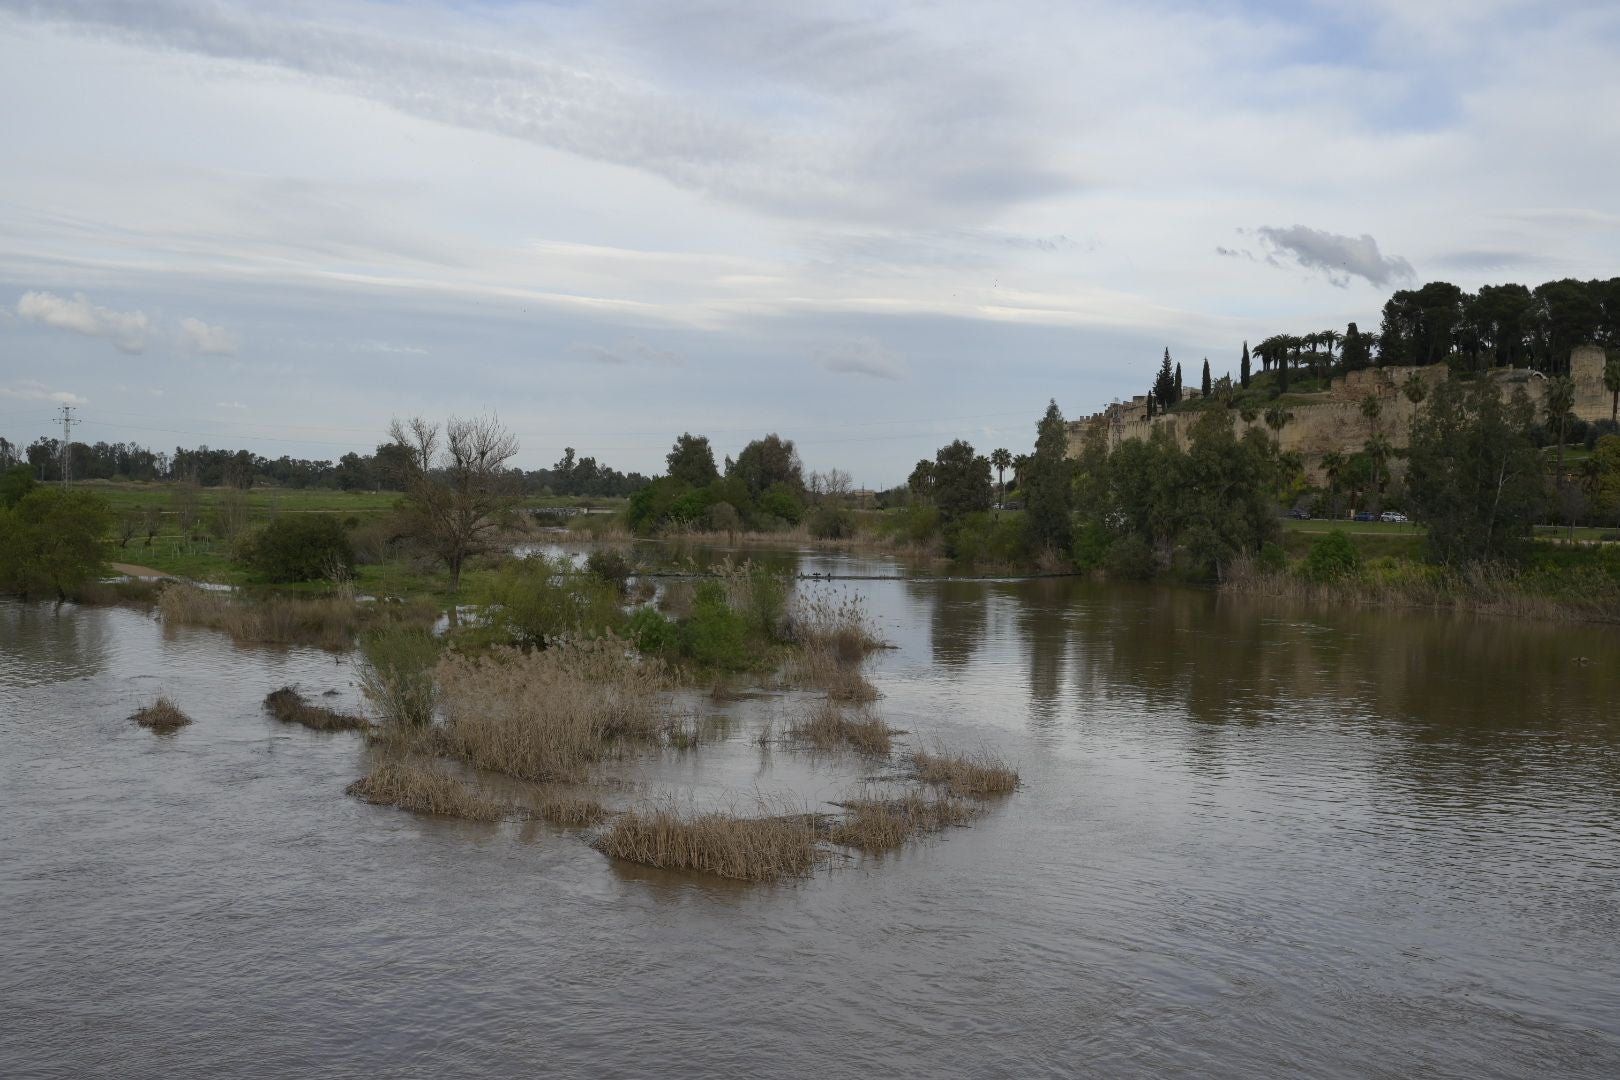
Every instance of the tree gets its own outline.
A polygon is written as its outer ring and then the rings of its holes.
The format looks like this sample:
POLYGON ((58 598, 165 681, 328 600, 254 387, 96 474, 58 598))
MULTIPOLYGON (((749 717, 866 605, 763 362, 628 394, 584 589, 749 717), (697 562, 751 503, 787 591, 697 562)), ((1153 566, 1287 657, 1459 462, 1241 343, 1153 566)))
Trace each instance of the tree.
POLYGON ((1557 434, 1557 453, 1555 478, 1557 486, 1561 489, 1564 481, 1564 452, 1568 425, 1573 410, 1575 393, 1574 382, 1567 375, 1558 375, 1548 380, 1546 395, 1546 407, 1549 425, 1557 434))
POLYGON ((1183 398, 1183 382, 1181 364, 1177 362, 1174 369, 1174 389, 1173 393, 1174 403, 1180 403, 1183 398))
POLYGON ((263 581, 277 584, 326 579, 345 580, 353 577, 355 557, 349 538, 336 517, 325 514, 285 514, 276 518, 255 537, 244 553, 244 563, 263 581))
POLYGON ((709 438, 684 433, 676 439, 671 450, 666 456, 667 474, 695 488, 704 487, 719 477, 709 438))
POLYGON ((0 591, 28 596, 53 595, 60 602, 105 573, 109 533, 113 516, 104 499, 87 491, 44 486, 26 493, 13 505, 0 510, 0 591))
POLYGON ((1155 399, 1160 412, 1174 404, 1175 386, 1175 376, 1169 351, 1166 346, 1161 366, 1153 384, 1149 399, 1155 399))
POLYGON ((943 522, 947 524, 957 521, 971 513, 989 510, 991 502, 990 462, 985 456, 976 455, 971 444, 959 439, 938 450, 933 469, 933 497, 943 522))
POLYGON ((1207 400, 1212 394, 1212 384, 1210 366, 1207 357, 1203 361, 1201 384, 1201 394, 1203 398, 1207 400))
POLYGON ((1611 424, 1620 421, 1620 349, 1612 349, 1608 352, 1603 372, 1603 380, 1605 388, 1611 393, 1611 424))
POLYGON ((34 469, 26 464, 12 464, 0 477, 0 509, 8 509, 16 505, 35 488, 34 469))
POLYGON ((1504 403, 1498 385, 1489 379, 1470 384, 1448 380, 1437 385, 1425 410, 1414 423, 1406 485, 1411 515, 1426 526, 1430 554, 1439 561, 1456 566, 1484 559, 1515 557, 1522 551, 1536 518, 1547 504, 1547 487, 1540 457, 1528 433, 1534 413, 1522 390, 1504 403))
POLYGON ((1244 340, 1240 366, 1240 384, 1243 389, 1249 388, 1251 378, 1251 365, 1250 352, 1247 341, 1244 340))
POLYGON ((1343 337, 1340 358, 1341 366, 1346 373, 1364 369, 1371 364, 1371 335, 1359 333, 1356 323, 1350 322, 1343 337))
POLYGON ((1280 438, 1281 432, 1294 417, 1292 413, 1280 405, 1274 405, 1267 408, 1264 414, 1264 421, 1267 427, 1271 428, 1275 435, 1276 447, 1280 451, 1280 438))
POLYGON ((404 531, 449 569, 451 592, 458 591, 462 569, 469 557, 494 547, 495 535, 516 503, 505 465, 518 452, 518 441, 493 415, 466 419, 451 417, 444 426, 444 450, 437 451, 437 427, 417 418, 402 426, 397 419, 390 428, 395 441, 417 450, 413 472, 405 492, 404 531), (431 430, 434 438, 418 439, 414 433, 431 430))
POLYGON ((1019 479, 1024 502, 1029 540, 1034 550, 1066 553, 1072 544, 1073 524, 1073 467, 1067 456, 1067 424, 1055 401, 1051 400, 1038 426, 1034 452, 1019 479))
POLYGON ((804 486, 801 464, 792 441, 783 439, 773 433, 749 443, 727 471, 727 475, 739 477, 745 484, 750 498, 757 500, 768 490, 777 484, 783 484, 801 499, 804 486))
POLYGON ((1402 385, 1402 392, 1414 406, 1420 405, 1428 395, 1428 383, 1416 372, 1412 372, 1402 385))
POLYGON ((997 471, 998 509, 1004 506, 1005 498, 1005 487, 1004 474, 1007 468, 1011 467, 1013 459, 1009 450, 1005 448, 996 448, 989 456, 990 463, 997 471))
POLYGON ((935 467, 933 462, 927 459, 920 459, 908 477, 907 485, 912 495, 920 501, 925 501, 931 498, 933 492, 935 467))

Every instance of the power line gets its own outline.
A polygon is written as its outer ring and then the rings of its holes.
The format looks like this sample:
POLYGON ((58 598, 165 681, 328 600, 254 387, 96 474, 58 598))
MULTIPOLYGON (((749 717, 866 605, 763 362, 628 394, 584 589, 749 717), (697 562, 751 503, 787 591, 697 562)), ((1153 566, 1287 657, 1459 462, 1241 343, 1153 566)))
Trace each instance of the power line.
POLYGON ((72 417, 73 406, 64 404, 60 407, 60 417, 63 429, 62 452, 62 478, 64 487, 71 485, 71 430, 74 425, 81 422, 72 417))

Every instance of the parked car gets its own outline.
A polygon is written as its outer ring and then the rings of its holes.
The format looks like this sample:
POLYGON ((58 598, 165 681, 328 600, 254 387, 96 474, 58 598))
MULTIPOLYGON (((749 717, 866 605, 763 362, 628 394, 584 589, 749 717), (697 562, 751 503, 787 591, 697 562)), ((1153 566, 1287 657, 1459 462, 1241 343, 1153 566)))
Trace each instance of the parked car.
POLYGON ((1310 520, 1312 515, 1306 510, 1299 508, 1294 508, 1288 512, 1288 517, 1300 520, 1310 520))
POLYGON ((1380 515, 1380 520, 1387 523, 1405 523, 1409 520, 1403 513, 1396 511, 1386 511, 1380 515))
POLYGON ((1372 522, 1378 519, 1370 510, 1354 513, 1353 520, 1357 522, 1372 522))

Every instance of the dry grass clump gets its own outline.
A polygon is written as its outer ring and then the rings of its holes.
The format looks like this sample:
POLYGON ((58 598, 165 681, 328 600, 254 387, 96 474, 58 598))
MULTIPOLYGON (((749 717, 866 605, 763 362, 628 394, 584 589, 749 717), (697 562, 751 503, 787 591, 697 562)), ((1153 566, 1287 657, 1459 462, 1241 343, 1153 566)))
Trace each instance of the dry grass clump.
POLYGON ((612 753, 623 740, 659 740, 670 720, 670 706, 664 692, 669 682, 663 666, 634 656, 622 643, 612 638, 566 644, 531 653, 503 647, 477 659, 453 654, 442 659, 436 673, 449 719, 446 737, 450 750, 478 768, 501 772, 526 780, 567 782, 579 779, 590 764, 612 753))
POLYGON ((818 749, 829 750, 849 746, 863 753, 884 757, 890 753, 895 732, 869 711, 863 710, 851 716, 831 700, 822 702, 787 733, 792 737, 808 742, 818 749))
POLYGON ((984 749, 975 754, 951 754, 941 751, 931 753, 919 751, 912 755, 912 764, 917 779, 925 783, 943 784, 952 795, 980 797, 1010 794, 1018 786, 1019 773, 990 750, 984 749))
POLYGON ((204 590, 188 584, 173 584, 165 587, 157 604, 165 624, 202 626, 227 632, 235 641, 247 643, 303 644, 342 650, 352 645, 361 623, 361 612, 351 596, 308 597, 276 595, 257 600, 247 600, 222 591, 204 590))
POLYGON ((428 761, 389 758, 378 763, 369 774, 349 785, 345 792, 377 805, 390 805, 413 811, 478 821, 495 821, 507 816, 508 808, 475 786, 428 761))
POLYGON ((267 695, 264 705, 278 721, 285 723, 296 723, 315 730, 326 731, 362 730, 370 728, 370 723, 360 716, 342 713, 309 703, 293 686, 285 686, 267 695))
POLYGON ((794 639, 807 646, 819 646, 829 651, 836 660, 846 664, 859 663, 868 653, 885 647, 871 623, 859 594, 845 593, 836 598, 824 592, 801 593, 796 596, 790 612, 791 627, 794 639))
POLYGON ((137 710, 130 718, 141 727, 147 728, 159 734, 170 734, 192 723, 191 718, 185 714, 167 697, 159 697, 156 701, 137 710))
POLYGON ((898 798, 882 798, 868 795, 840 804, 846 812, 844 819, 830 831, 828 838, 832 843, 868 851, 894 850, 915 835, 937 832, 949 827, 963 825, 978 813, 978 808, 963 800, 949 796, 928 796, 912 793, 898 798))
POLYGON ((612 857, 664 869, 697 871, 739 880, 767 881, 806 876, 825 855, 810 814, 751 817, 740 817, 720 812, 684 813, 668 803, 643 812, 626 812, 595 842, 598 848, 612 857))
POLYGON ((552 824, 567 827, 588 827, 601 823, 608 815, 608 811, 595 799, 583 795, 552 791, 547 791, 534 794, 530 803, 532 814, 552 824))

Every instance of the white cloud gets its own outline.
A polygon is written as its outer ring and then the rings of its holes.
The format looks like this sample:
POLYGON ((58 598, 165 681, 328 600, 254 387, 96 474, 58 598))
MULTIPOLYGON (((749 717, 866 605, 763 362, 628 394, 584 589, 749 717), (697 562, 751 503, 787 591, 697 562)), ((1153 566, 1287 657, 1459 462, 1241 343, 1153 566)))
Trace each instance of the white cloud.
POLYGON ((238 401, 220 401, 215 403, 216 408, 239 410, 245 410, 248 406, 238 401))
POLYGON ((143 311, 121 312, 95 305, 82 293, 75 293, 70 299, 48 292, 30 291, 24 293, 17 303, 16 312, 22 319, 109 340, 119 349, 127 353, 139 353, 144 350, 150 325, 149 317, 143 311))
POLYGON ((1372 284, 1381 286, 1415 277, 1414 268, 1404 257, 1382 255, 1375 239, 1367 233, 1355 238, 1299 225, 1289 227, 1263 226, 1256 230, 1262 242, 1276 255, 1291 259, 1301 268, 1320 271, 1336 284, 1345 284, 1350 276, 1360 277, 1372 284))
POLYGON ((627 339, 616 344, 606 345, 583 343, 572 346, 570 352, 580 358, 595 364, 614 366, 621 365, 643 365, 680 366, 684 361, 680 354, 670 350, 658 349, 638 339, 627 339))
POLYGON ((907 377, 909 369, 904 357, 870 338, 863 337, 820 345, 812 350, 812 360, 818 366, 830 372, 861 375, 882 380, 899 380, 907 377))
POLYGON ((178 342, 183 349, 204 355, 234 356, 239 348, 239 341, 236 335, 224 327, 211 325, 193 317, 187 317, 180 321, 178 329, 178 342))
POLYGON ((58 404, 81 405, 87 404, 87 399, 77 394, 66 391, 49 389, 45 384, 30 380, 21 380, 9 386, 0 386, 0 397, 16 400, 50 402, 58 404))

